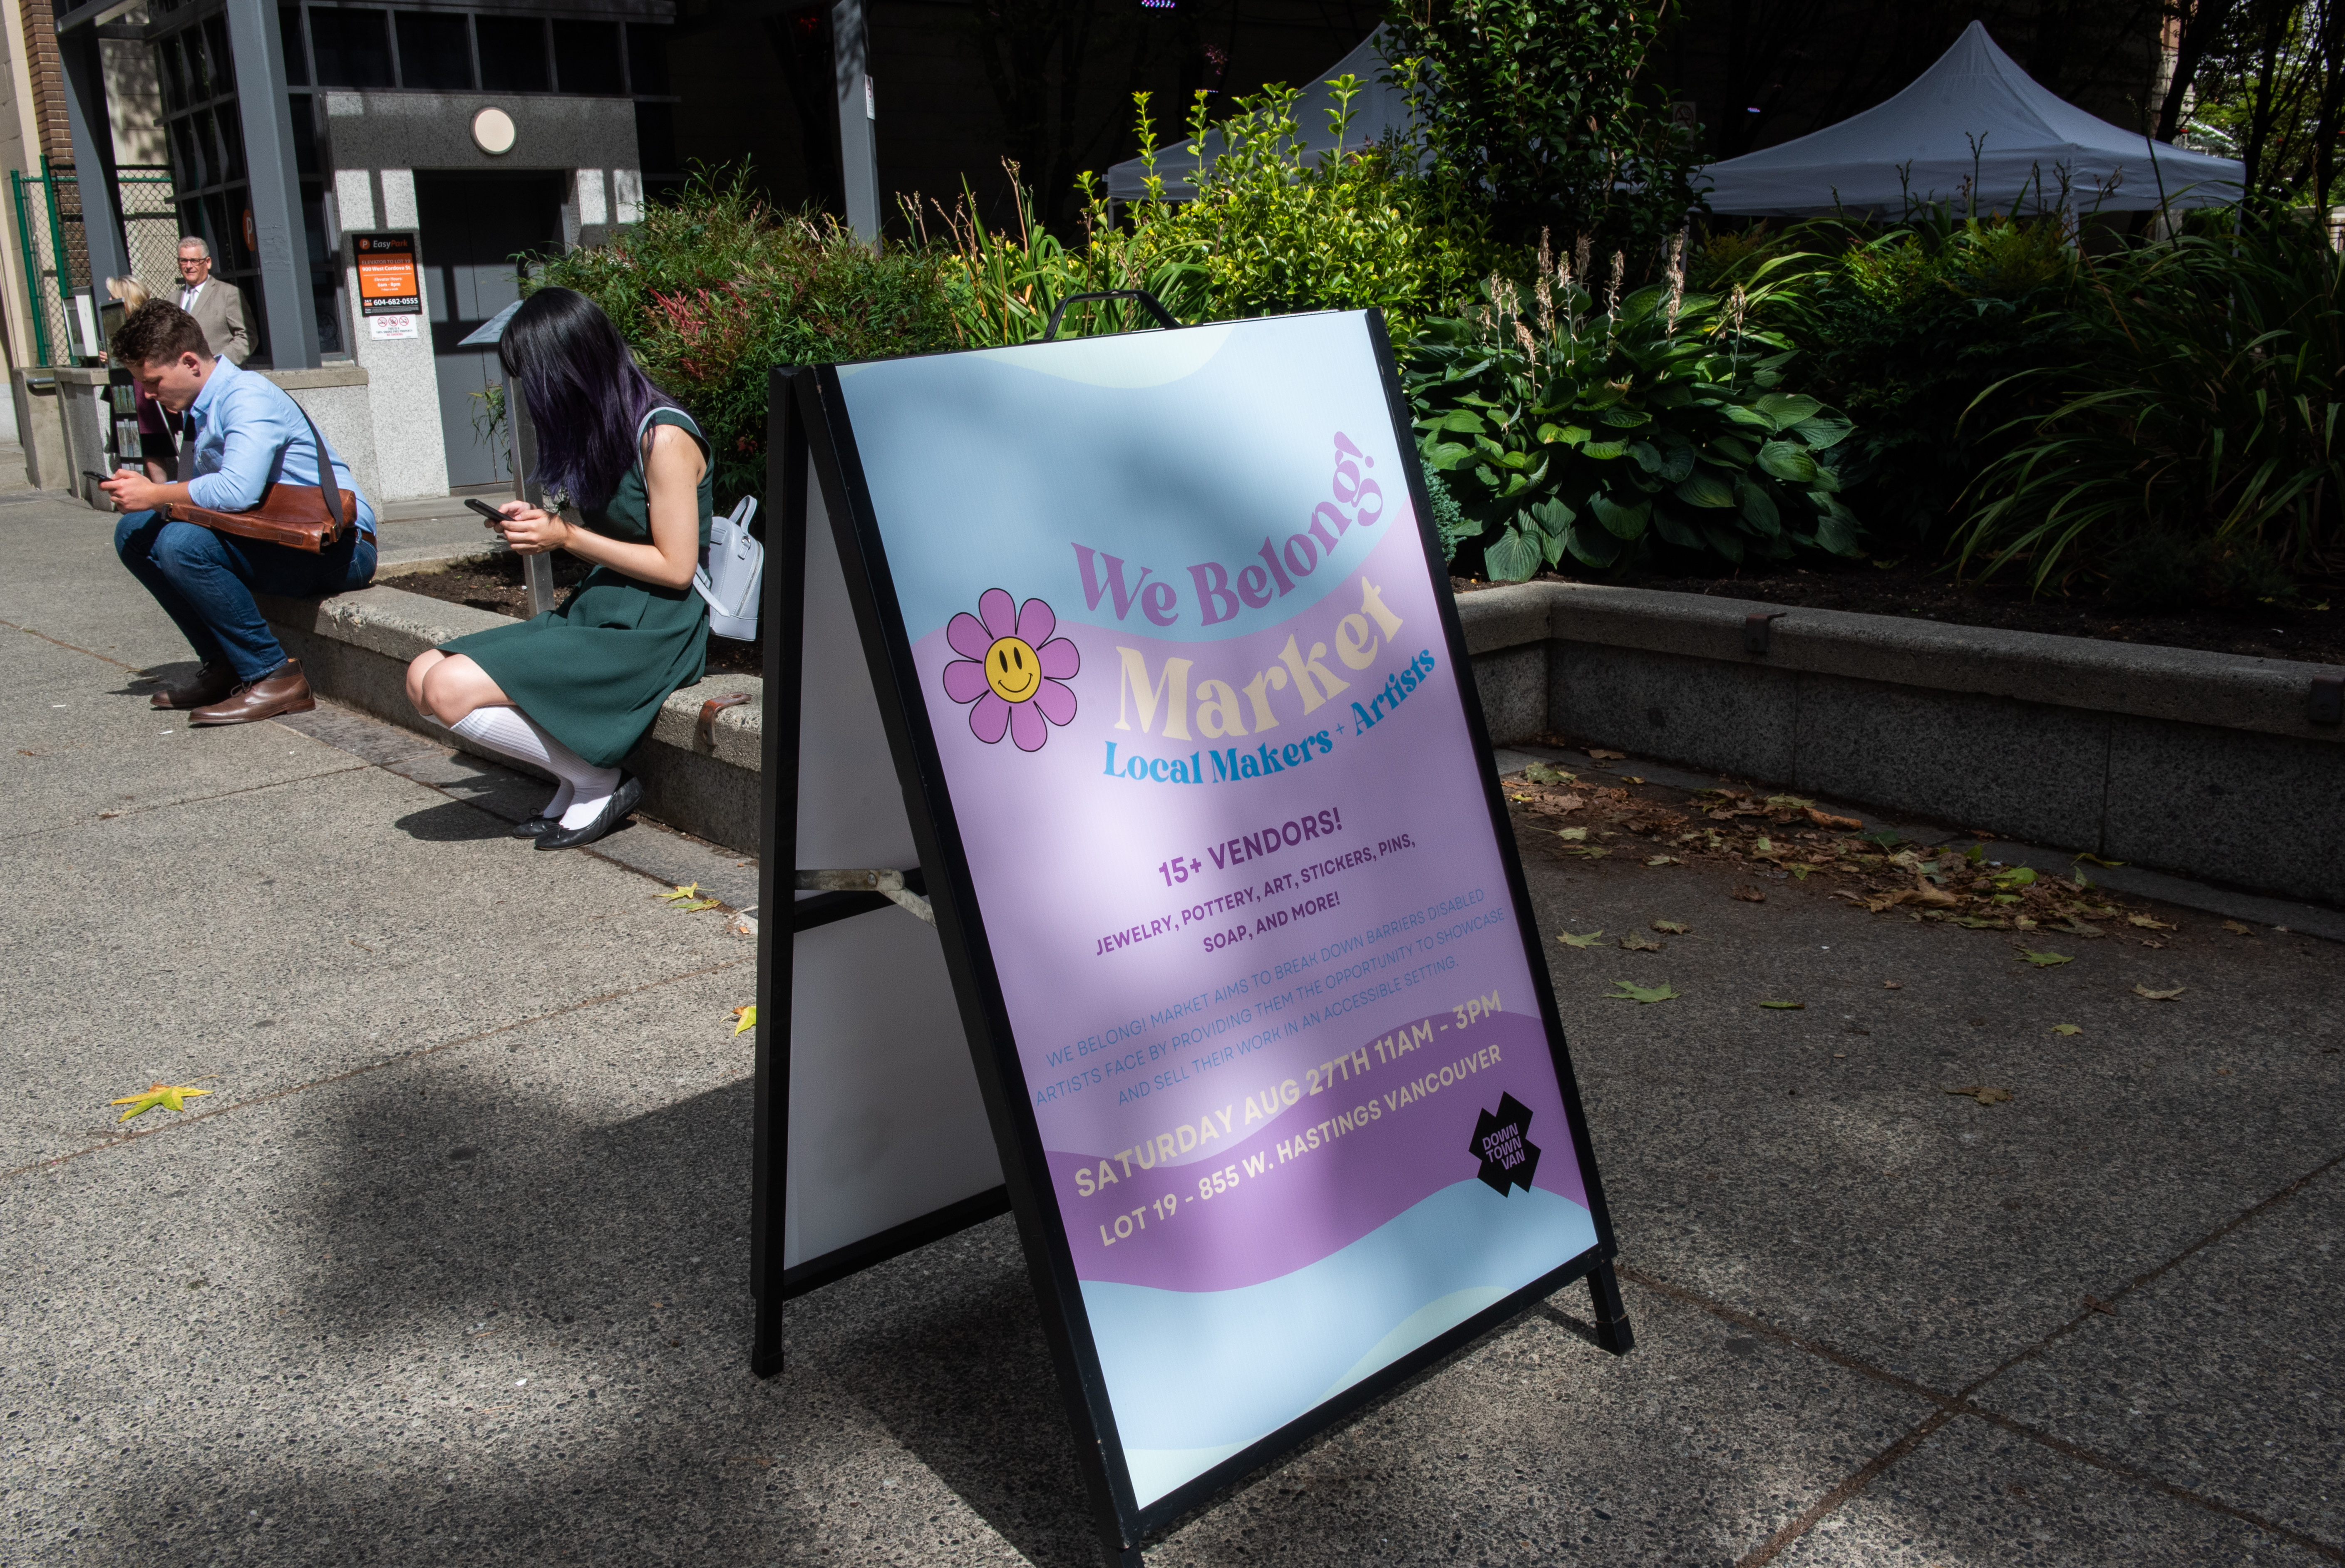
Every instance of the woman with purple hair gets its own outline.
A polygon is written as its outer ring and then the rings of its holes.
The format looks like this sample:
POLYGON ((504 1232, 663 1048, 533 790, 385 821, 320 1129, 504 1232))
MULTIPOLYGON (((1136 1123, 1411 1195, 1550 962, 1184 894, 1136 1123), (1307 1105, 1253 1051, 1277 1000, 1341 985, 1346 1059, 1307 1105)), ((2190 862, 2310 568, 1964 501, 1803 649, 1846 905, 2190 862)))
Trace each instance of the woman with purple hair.
POLYGON ((542 767, 561 784, 541 813, 513 830, 545 851, 593 843, 619 825, 641 796, 640 782, 617 765, 648 729, 668 695, 703 676, 708 626, 706 604, 692 584, 714 513, 710 450, 693 420, 644 375, 604 312, 579 293, 551 287, 532 294, 508 324, 498 350, 510 387, 518 389, 538 435, 538 479, 574 499, 580 524, 520 501, 504 503, 496 530, 523 555, 563 548, 593 568, 560 607, 528 621, 459 638, 412 661, 406 690, 420 713, 488 749, 542 767))

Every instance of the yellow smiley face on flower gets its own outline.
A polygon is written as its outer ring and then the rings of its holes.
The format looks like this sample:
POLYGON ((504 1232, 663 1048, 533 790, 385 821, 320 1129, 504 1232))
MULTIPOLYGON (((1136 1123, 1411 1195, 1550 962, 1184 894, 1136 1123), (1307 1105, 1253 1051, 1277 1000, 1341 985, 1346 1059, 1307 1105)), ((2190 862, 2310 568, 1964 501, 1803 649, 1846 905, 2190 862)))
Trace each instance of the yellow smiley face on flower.
POLYGON ((1072 640, 1056 635, 1055 613, 1042 599, 1028 599, 1021 607, 1008 592, 995 587, 980 596, 978 615, 962 612, 950 618, 945 640, 959 658, 947 664, 940 674, 945 693, 956 703, 970 704, 970 729, 977 739, 990 746, 1008 736, 1020 752, 1037 752, 1046 742, 1049 727, 1071 724, 1078 704, 1068 682, 1079 673, 1081 660, 1072 640))
POLYGON ((1020 638, 1007 635, 992 642, 985 657, 984 665, 988 683, 993 693, 1012 703, 1030 701, 1040 688, 1041 672, 1036 651, 1020 638))

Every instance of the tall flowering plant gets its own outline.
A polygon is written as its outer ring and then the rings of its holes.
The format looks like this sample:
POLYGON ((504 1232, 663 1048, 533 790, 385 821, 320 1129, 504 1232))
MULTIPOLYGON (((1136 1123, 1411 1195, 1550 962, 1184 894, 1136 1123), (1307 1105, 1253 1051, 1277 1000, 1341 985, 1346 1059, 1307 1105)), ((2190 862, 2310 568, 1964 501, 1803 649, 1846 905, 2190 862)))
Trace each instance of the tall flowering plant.
POLYGON ((1856 518, 1841 501, 1833 454, 1853 426, 1815 399, 1782 389, 1792 348, 1750 319, 1770 288, 1764 275, 1722 297, 1687 291, 1680 240, 1664 250, 1663 281, 1623 294, 1627 258, 1616 250, 1599 271, 1587 239, 1558 258, 1543 237, 1529 289, 1497 275, 1481 285, 1479 308, 1428 321, 1409 351, 1405 381, 1415 406, 1422 454, 1462 512, 1456 564, 1499 582, 1521 581, 1566 560, 1597 570, 1675 553, 1742 560, 1787 558, 1802 548, 1853 556, 1860 540, 1856 518))

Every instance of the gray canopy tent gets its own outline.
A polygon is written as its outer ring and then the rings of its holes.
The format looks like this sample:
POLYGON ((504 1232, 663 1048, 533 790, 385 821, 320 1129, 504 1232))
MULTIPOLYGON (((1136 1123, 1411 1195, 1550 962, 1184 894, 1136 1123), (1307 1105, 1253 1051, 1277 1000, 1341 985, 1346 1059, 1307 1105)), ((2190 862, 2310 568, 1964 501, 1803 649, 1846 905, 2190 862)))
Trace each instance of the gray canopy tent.
POLYGON ((1713 212, 1753 216, 1903 216, 1908 205, 1944 202, 1976 213, 2066 209, 2071 213, 2188 208, 2236 202, 2243 193, 2244 169, 2238 161, 2161 144, 2088 115, 2035 83, 1974 21, 1946 54, 1905 89, 1881 105, 1801 138, 1705 167, 1713 212))

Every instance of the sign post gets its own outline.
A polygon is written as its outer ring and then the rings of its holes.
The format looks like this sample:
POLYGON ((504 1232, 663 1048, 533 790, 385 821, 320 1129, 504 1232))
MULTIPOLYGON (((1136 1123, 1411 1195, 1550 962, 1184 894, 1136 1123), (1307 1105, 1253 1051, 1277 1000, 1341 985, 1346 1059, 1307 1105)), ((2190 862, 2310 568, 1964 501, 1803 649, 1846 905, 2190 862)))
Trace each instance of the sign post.
MULTIPOLYGON (((778 387, 775 486, 805 577, 768 587, 802 612, 792 638, 768 635, 768 826, 807 822, 774 693, 814 692, 790 663, 817 658, 815 572, 835 571, 853 620, 833 609, 820 656, 868 673, 844 705, 872 702, 888 755, 868 794, 903 802, 905 865, 921 868, 956 1009, 932 1035, 967 1052, 1028 1258, 1110 1560, 1137 1564, 1141 1540, 1232 1481, 1575 1279, 1589 1279, 1606 1348, 1628 1350, 1607 1212, 1380 317, 1372 312, 1290 317, 807 370, 778 387)), ((785 878, 807 846, 768 835, 761 960, 759 1239, 766 1249, 784 1197, 799 1223, 794 1129, 858 1108, 803 1107, 796 1056, 809 1047, 791 977, 785 878)), ((762 1263, 760 1371, 778 1365, 777 1273, 762 1263)), ((965 1117, 966 1095, 932 1088, 931 1099, 965 1117)), ((920 929, 885 910, 856 918, 920 929)))

